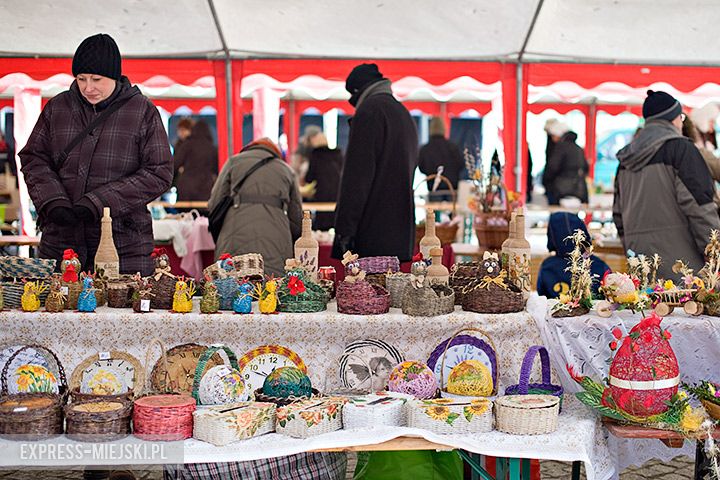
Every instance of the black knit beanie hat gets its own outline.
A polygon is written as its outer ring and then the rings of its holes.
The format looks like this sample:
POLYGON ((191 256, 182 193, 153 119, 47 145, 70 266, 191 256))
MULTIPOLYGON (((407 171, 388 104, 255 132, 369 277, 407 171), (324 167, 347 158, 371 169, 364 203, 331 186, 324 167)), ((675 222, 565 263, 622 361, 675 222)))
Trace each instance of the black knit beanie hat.
POLYGON ((642 110, 643 116, 646 120, 661 119, 672 121, 682 113, 682 107, 678 100, 666 92, 659 91, 647 90, 647 97, 644 102, 642 110))
POLYGON ((85 39, 79 46, 74 55, 72 65, 72 73, 74 77, 80 74, 95 74, 110 78, 115 80, 119 80, 121 76, 121 56, 117 45, 113 38, 106 34, 96 34, 85 39))
POLYGON ((370 64, 362 64, 355 67, 348 76, 346 81, 345 88, 351 95, 350 104, 355 105, 357 100, 366 87, 372 84, 384 79, 376 64, 372 63, 370 64))

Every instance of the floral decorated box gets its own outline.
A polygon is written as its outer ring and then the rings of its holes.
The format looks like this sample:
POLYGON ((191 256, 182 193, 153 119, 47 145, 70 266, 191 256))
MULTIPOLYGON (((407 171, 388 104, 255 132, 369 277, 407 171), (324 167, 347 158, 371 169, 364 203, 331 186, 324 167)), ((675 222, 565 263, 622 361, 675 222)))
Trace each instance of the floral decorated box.
POLYGON ((276 432, 296 438, 305 438, 342 429, 342 409, 347 399, 340 397, 328 397, 326 398, 317 398, 300 401, 277 409, 276 432))
POLYGON ((425 429, 438 434, 452 434, 485 433, 493 430, 493 405, 490 400, 479 398, 464 400, 446 398, 410 402, 409 410, 409 427, 425 429))
POLYGON ((275 427, 276 407, 274 403, 250 402, 240 402, 231 404, 200 408, 193 413, 194 419, 193 437, 199 440, 207 442, 217 446, 221 446, 274 431, 275 427))
POLYGON ((414 398, 410 395, 385 391, 381 391, 372 394, 357 396, 348 398, 348 402, 344 405, 342 413, 344 429, 363 428, 370 428, 380 426, 407 426, 407 402, 414 398))

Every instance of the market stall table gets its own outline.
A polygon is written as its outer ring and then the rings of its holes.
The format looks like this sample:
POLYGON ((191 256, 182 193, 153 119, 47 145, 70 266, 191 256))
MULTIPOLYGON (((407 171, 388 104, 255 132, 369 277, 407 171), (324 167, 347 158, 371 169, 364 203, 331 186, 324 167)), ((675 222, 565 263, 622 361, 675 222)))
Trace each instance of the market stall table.
MULTIPOLYGON (((528 309, 536 319, 544 342, 554 363, 555 370, 561 379, 566 392, 577 392, 582 389, 573 381, 565 368, 566 363, 573 365, 580 374, 599 380, 607 377, 608 367, 607 360, 613 356, 608 343, 615 339, 610 331, 616 327, 620 328, 623 336, 641 320, 641 314, 627 310, 616 312, 609 318, 600 318, 594 311, 587 315, 567 318, 554 318, 550 316, 547 302, 536 296, 529 301, 528 309)), ((670 343, 678 360, 682 382, 696 383, 704 379, 718 379, 717 360, 720 356, 720 318, 705 316, 693 317, 677 310, 662 320, 662 327, 669 330, 672 335, 670 343)), ((617 472, 633 465, 641 465, 652 459, 667 461, 682 454, 693 457, 696 451, 692 442, 686 442, 682 449, 669 448, 657 440, 620 438, 613 436, 610 441, 610 450, 615 458, 617 472)))
MULTIPOLYGON (((550 434, 531 436, 511 435, 496 431, 478 435, 440 435, 422 429, 402 427, 384 427, 348 430, 341 430, 305 439, 296 439, 273 433, 219 447, 193 439, 184 441, 182 452, 182 463, 234 462, 276 457, 312 451, 338 451, 355 450, 372 451, 392 449, 396 450, 435 449, 459 449, 464 457, 468 458, 467 453, 497 457, 500 465, 506 464, 510 474, 510 480, 520 480, 520 473, 529 471, 529 463, 520 459, 537 459, 585 463, 587 480, 605 480, 612 475, 612 467, 608 460, 607 444, 601 424, 593 413, 572 398, 566 403, 560 416, 558 430, 550 434)), ((27 443, 0 440, 0 448, 4 453, 0 458, 0 467, 16 466, 21 458, 20 449, 27 443)), ((88 465, 128 464, 127 459, 113 460, 87 458, 88 465)), ((33 460, 33 466, 62 466, 61 460, 33 460)), ((73 441, 62 437, 44 441, 48 444, 65 444, 73 441)), ((112 443, 124 442, 138 444, 144 442, 134 437, 112 443)), ((143 458, 143 463, 163 463, 161 459, 152 461, 143 458)))

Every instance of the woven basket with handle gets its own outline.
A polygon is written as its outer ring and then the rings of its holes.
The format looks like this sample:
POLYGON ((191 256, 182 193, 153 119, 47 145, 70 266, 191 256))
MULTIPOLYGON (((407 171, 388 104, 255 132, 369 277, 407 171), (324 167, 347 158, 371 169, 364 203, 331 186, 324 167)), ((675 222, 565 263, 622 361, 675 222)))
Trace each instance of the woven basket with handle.
MULTIPOLYGON (((208 362, 215 353, 222 351, 226 354, 229 365, 224 365, 228 369, 228 374, 236 373, 239 378, 239 368, 236 354, 228 347, 223 345, 210 347, 203 353, 198 362, 194 377, 192 395, 199 405, 215 405, 227 403, 234 403, 239 400, 244 402, 248 397, 247 393, 242 399, 236 399, 228 402, 223 392, 222 379, 212 373, 212 368, 206 371, 208 362), (203 379, 204 375, 210 375, 213 377, 203 379)), ((243 392, 245 388, 243 383, 243 392)))
POLYGON ((379 314, 388 313, 390 306, 390 293, 384 288, 366 281, 349 282, 343 281, 338 283, 336 295, 337 307, 339 313, 353 314, 360 315, 379 314))
POLYGON ((442 397, 449 398, 468 398, 461 395, 449 394, 446 389, 445 378, 444 374, 445 370, 445 362, 448 350, 453 343, 454 339, 463 333, 472 333, 481 335, 487 339, 488 343, 491 348, 495 358, 490 357, 490 369, 492 385, 492 390, 489 396, 494 396, 498 394, 499 372, 498 366, 500 362, 499 354, 492 339, 488 333, 481 329, 470 327, 464 327, 455 332, 451 338, 446 342, 441 359, 440 378, 440 392, 442 397))
POLYGON ((120 402, 130 401, 134 398, 134 394, 141 389, 145 381, 145 370, 141 362, 135 357, 125 352, 114 350, 107 352, 107 358, 114 359, 119 359, 133 366, 134 372, 134 380, 132 385, 130 385, 128 391, 113 395, 102 395, 91 393, 81 393, 81 387, 84 371, 91 365, 96 362, 101 360, 100 354, 94 354, 84 359, 73 371, 71 375, 69 384, 71 400, 73 402, 92 400, 121 401, 120 402))
POLYGON ((531 347, 526 354, 521 367, 519 383, 515 385, 508 386, 504 392, 508 395, 520 395, 537 394, 552 395, 560 398, 560 410, 562 406, 562 396, 564 391, 562 385, 553 385, 551 382, 551 368, 549 355, 546 348, 543 346, 536 345, 531 347), (539 355, 541 362, 542 383, 530 383, 530 379, 535 358, 539 355))

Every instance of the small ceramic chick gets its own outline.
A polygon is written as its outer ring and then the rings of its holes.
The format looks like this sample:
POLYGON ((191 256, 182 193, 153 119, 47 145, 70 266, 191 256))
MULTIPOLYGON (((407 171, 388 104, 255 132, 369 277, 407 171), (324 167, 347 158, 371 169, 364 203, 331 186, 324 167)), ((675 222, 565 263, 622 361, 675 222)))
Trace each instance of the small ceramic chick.
POLYGON ((77 308, 79 312, 94 312, 97 307, 97 299, 95 294, 94 279, 91 275, 87 275, 82 278, 83 288, 79 295, 77 308))
POLYGON ((276 312, 277 308, 277 296, 276 292, 277 288, 277 281, 274 279, 269 279, 266 283, 264 289, 261 289, 260 285, 257 286, 256 292, 258 296, 258 302, 260 313, 267 314, 272 314, 276 312))
POLYGON ((21 297, 21 302, 22 310, 28 312, 36 312, 40 307, 41 301, 40 303, 39 295, 47 289, 47 285, 42 285, 37 281, 35 282, 27 282, 24 287, 24 292, 21 297))
POLYGON ((196 292, 193 281, 186 282, 182 276, 176 283, 175 290, 173 297, 173 311, 177 313, 187 313, 191 312, 193 307, 192 298, 196 292))
POLYGON ((252 305, 253 297, 252 299, 253 286, 250 282, 244 281, 238 285, 238 292, 233 304, 233 309, 235 313, 246 314, 252 313, 252 305))

